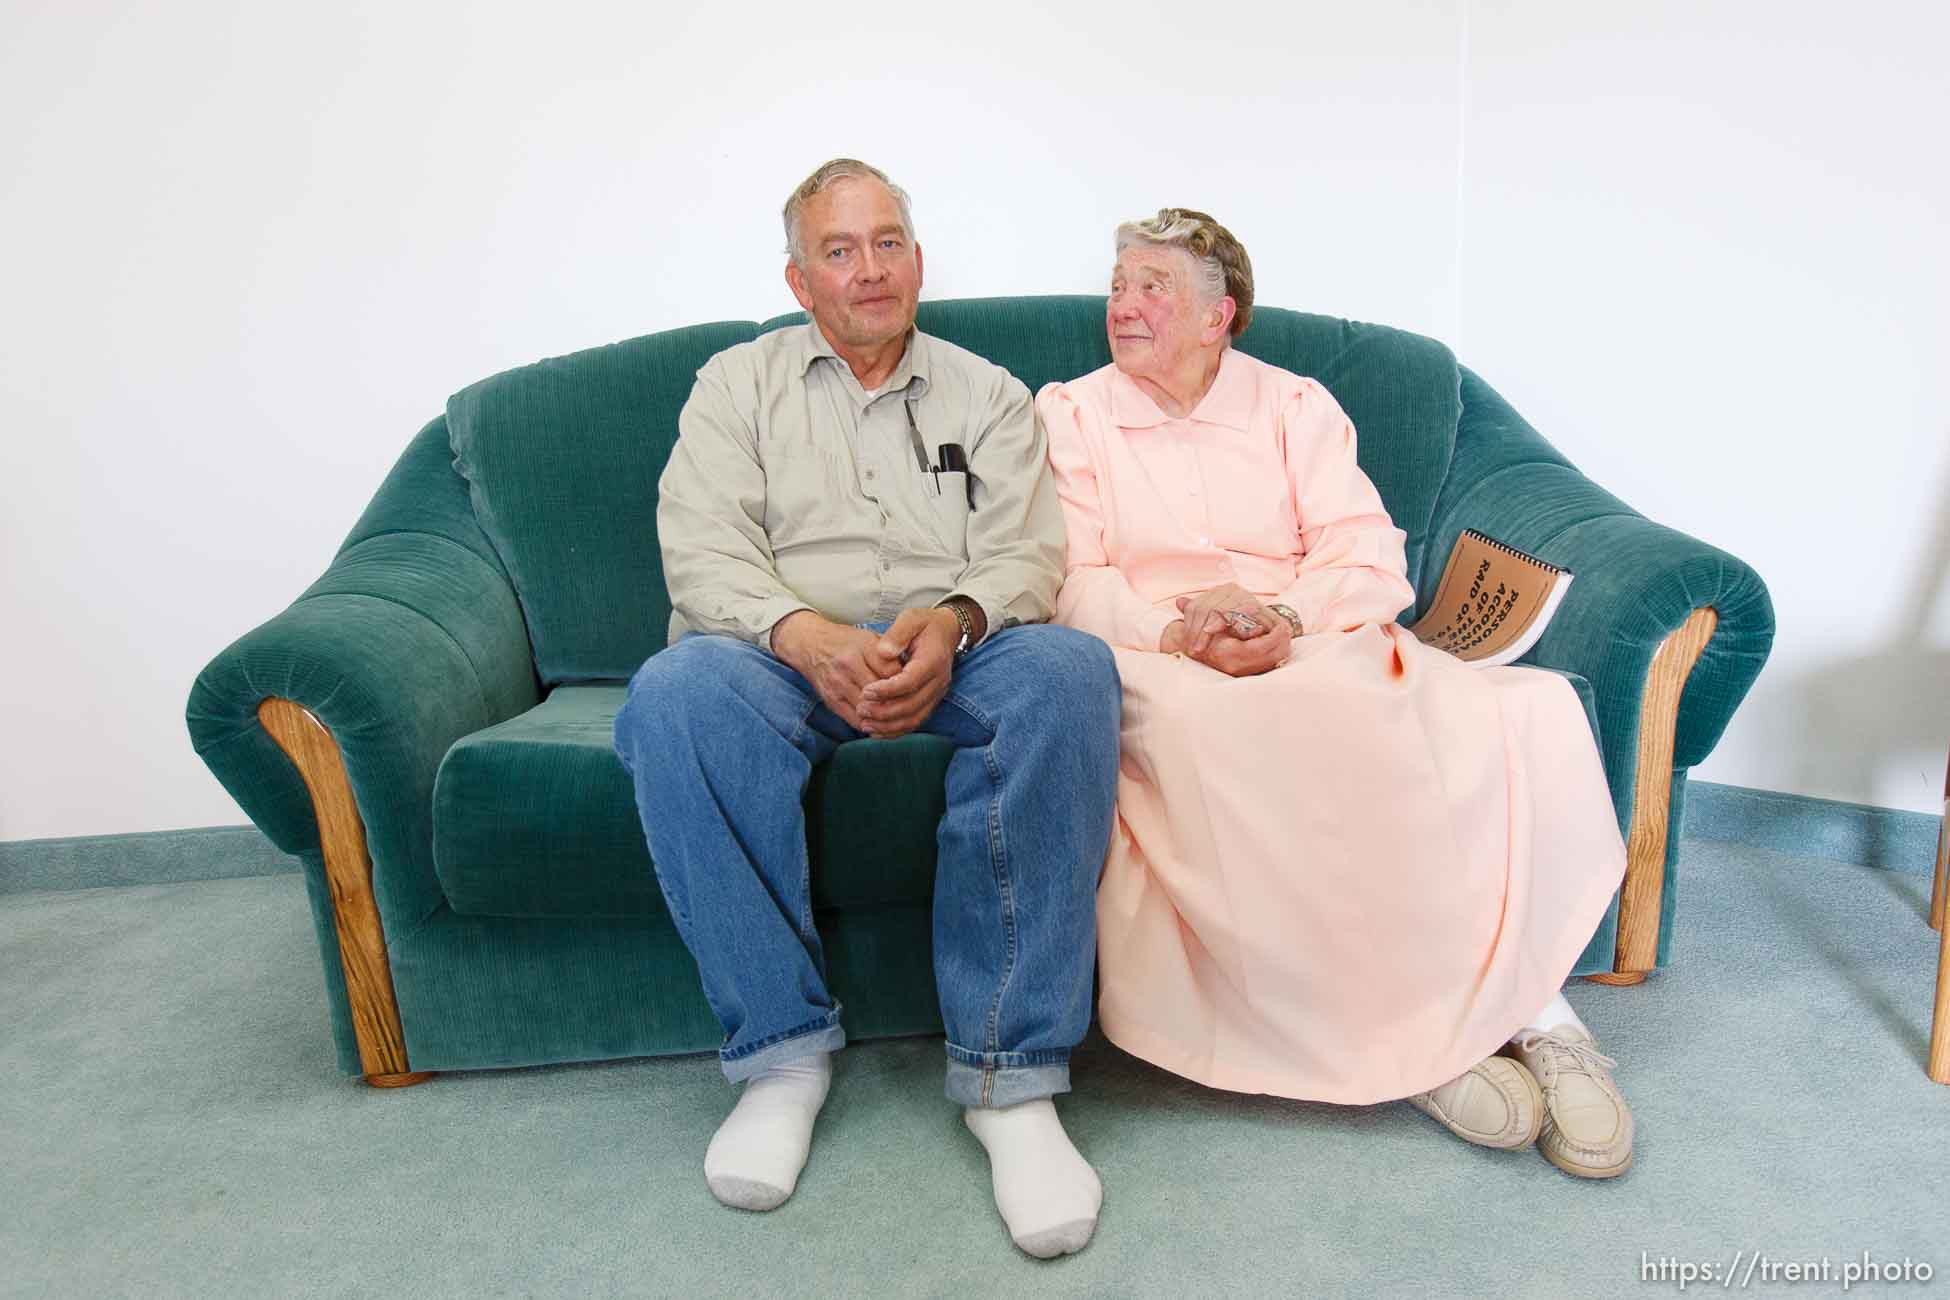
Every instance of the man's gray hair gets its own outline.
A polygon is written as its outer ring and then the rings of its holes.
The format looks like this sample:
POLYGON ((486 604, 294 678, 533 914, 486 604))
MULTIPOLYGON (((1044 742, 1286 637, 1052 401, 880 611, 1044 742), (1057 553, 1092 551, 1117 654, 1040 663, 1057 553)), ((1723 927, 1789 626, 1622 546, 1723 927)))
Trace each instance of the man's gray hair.
POLYGON ((1236 338, 1249 324, 1253 299, 1253 278, 1250 260, 1240 241, 1208 214, 1192 209, 1163 208, 1153 218, 1118 225, 1114 244, 1117 255, 1135 244, 1172 246, 1184 250, 1194 265, 1198 285, 1208 303, 1230 295, 1236 306, 1229 333, 1236 338))
POLYGON ((836 158, 823 164, 794 189, 784 205, 782 215, 787 244, 786 252, 795 264, 804 266, 805 252, 800 243, 800 229, 804 205, 814 197, 839 181, 847 179, 873 179, 884 185, 896 200, 905 234, 911 245, 915 236, 909 196, 882 171, 860 160, 849 158, 836 158))

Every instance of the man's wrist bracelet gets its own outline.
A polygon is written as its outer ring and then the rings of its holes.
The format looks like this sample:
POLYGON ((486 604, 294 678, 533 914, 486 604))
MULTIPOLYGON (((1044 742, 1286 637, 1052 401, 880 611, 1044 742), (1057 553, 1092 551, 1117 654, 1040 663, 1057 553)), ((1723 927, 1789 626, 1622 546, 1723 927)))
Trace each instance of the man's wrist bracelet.
POLYGON ((958 639, 954 649, 954 655, 958 658, 967 652, 974 643, 974 621, 965 600, 952 598, 936 606, 952 613, 958 625, 958 639))

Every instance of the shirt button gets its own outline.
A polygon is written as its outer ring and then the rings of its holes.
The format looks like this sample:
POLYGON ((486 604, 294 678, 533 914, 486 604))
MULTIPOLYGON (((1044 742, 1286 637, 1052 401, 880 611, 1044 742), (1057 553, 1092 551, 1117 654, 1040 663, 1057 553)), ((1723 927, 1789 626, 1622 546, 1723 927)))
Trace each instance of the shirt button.
POLYGON ((1198 540, 1200 546, 1209 547, 1211 544, 1209 537, 1200 537, 1198 540))
POLYGON ((867 480, 872 481, 876 479, 877 475, 877 471, 870 469, 866 471, 864 476, 867 480))

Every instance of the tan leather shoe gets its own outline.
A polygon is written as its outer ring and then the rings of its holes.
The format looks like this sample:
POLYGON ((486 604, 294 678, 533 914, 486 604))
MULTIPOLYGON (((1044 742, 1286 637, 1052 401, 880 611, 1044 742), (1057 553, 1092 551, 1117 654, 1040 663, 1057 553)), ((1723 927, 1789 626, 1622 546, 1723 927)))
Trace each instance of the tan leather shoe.
POLYGON ((1598 1052, 1591 1036, 1577 1026, 1562 1026, 1549 1031, 1523 1030, 1505 1050, 1532 1073, 1543 1090, 1545 1118, 1538 1144, 1546 1158, 1563 1171, 1584 1178, 1611 1178, 1631 1168, 1635 1120, 1609 1073, 1618 1063, 1598 1052))
POLYGON ((1491 1056, 1437 1089, 1407 1097, 1409 1103, 1440 1122, 1468 1142, 1498 1149, 1514 1149, 1529 1145, 1537 1139, 1544 1116, 1544 1099, 1538 1083, 1521 1063, 1503 1056, 1491 1056))

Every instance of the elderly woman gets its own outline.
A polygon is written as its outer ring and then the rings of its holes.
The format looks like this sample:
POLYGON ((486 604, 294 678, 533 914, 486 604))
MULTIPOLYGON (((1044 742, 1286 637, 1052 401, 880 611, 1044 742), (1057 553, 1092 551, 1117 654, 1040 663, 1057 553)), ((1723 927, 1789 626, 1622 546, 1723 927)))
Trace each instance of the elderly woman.
POLYGON ((1112 644, 1124 687, 1118 818, 1098 896, 1102 1029, 1121 1048, 1208 1086, 1354 1105, 1405 1098, 1468 1141, 1507 1149, 1538 1143, 1558 1168, 1583 1177, 1614 1177, 1630 1166, 1634 1122, 1593 1039, 1559 991, 1622 878, 1624 852, 1595 744, 1575 692, 1561 677, 1522 668, 1474 669, 1422 644, 1392 620, 1412 602, 1401 533, 1356 461, 1355 429, 1322 385, 1250 358, 1229 345, 1249 320, 1253 285, 1246 250, 1207 214, 1167 208, 1152 220, 1120 226, 1106 320, 1114 364, 1038 395, 1068 533, 1068 566, 1057 617, 1112 644))

